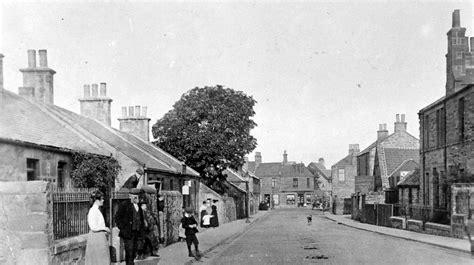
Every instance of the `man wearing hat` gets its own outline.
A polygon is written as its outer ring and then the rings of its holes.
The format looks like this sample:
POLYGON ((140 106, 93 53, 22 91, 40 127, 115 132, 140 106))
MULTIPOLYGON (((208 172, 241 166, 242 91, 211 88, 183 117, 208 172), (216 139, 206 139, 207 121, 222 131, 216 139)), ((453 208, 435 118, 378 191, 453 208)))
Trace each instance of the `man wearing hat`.
POLYGON ((138 245, 140 241, 143 219, 142 213, 140 208, 138 204, 139 202, 139 195, 141 192, 141 190, 136 188, 130 188, 130 199, 120 204, 115 218, 115 221, 120 231, 119 236, 123 240, 125 248, 125 259, 127 265, 133 265, 137 252, 138 245))

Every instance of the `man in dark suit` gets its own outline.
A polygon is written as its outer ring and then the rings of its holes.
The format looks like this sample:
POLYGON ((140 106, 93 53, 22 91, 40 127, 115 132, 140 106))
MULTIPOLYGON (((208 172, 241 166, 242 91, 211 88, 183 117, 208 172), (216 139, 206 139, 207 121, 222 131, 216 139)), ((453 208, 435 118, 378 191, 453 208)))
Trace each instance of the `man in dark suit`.
POLYGON ((120 204, 115 218, 115 221, 120 231, 119 236, 123 240, 125 248, 125 259, 127 265, 134 265, 134 260, 137 254, 138 245, 140 240, 141 234, 142 223, 143 221, 142 217, 141 210, 138 204, 139 202, 139 195, 142 191, 136 188, 132 188, 130 191, 130 199, 120 204))

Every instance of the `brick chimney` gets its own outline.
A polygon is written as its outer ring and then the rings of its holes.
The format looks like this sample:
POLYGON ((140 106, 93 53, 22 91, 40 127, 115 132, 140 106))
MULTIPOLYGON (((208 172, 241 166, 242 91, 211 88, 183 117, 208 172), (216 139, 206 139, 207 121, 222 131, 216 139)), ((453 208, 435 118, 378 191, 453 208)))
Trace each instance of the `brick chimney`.
POLYGON ((126 107, 122 107, 122 117, 118 119, 120 123, 120 130, 131 134, 137 137, 142 139, 147 142, 149 142, 149 128, 150 118, 147 118, 147 106, 140 106, 132 106, 128 107, 128 112, 126 107))
POLYGON ((446 94, 447 96, 454 93, 465 86, 474 82, 474 68, 473 57, 474 59, 473 47, 474 39, 470 38, 471 46, 469 50, 469 37, 465 35, 467 28, 461 27, 460 18, 460 10, 454 10, 452 14, 452 28, 447 33, 447 43, 446 66, 446 94))
POLYGON ((259 164, 263 163, 262 162, 262 157, 261 152, 256 152, 255 155, 255 168, 257 168, 259 164))
POLYGON ((79 99, 80 103, 80 107, 81 115, 94 119, 108 126, 111 126, 111 105, 112 99, 106 96, 106 83, 100 83, 100 94, 98 84, 92 84, 92 86, 88 84, 84 85, 83 90, 84 94, 83 98, 79 99))
POLYGON ((56 72, 48 67, 47 60, 47 50, 38 50, 39 58, 39 67, 36 66, 36 50, 28 50, 28 67, 19 70, 23 75, 23 86, 19 88, 19 95, 27 97, 31 97, 41 101, 50 104, 54 104, 54 82, 53 77, 56 72))
POLYGON ((379 124, 379 130, 377 132, 377 140, 380 140, 388 136, 388 132, 386 124, 379 124))
POLYGON ((283 164, 287 164, 288 162, 288 156, 286 150, 284 150, 283 157, 283 164))
POLYGON ((407 123, 405 121, 405 114, 396 114, 396 122, 394 124, 394 131, 395 133, 402 132, 406 132, 407 127, 407 123), (401 115, 401 120, 400 118, 401 115))
POLYGON ((360 152, 359 148, 359 144, 349 144, 349 155, 355 156, 356 155, 360 152))

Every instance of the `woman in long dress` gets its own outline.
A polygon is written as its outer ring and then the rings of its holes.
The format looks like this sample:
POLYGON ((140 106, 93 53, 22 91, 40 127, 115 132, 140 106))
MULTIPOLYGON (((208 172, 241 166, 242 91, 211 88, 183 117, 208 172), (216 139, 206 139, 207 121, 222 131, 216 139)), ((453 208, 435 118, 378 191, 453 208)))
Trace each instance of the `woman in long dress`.
POLYGON ((102 192, 96 190, 91 196, 91 201, 93 201, 93 204, 88 213, 88 223, 90 230, 88 237, 86 248, 85 263, 87 265, 110 265, 109 245, 106 238, 106 234, 111 232, 107 226, 106 228, 104 218, 102 214, 98 208, 103 205, 104 200, 104 196, 102 192))
POLYGON ((211 215, 212 217, 210 219, 210 227, 218 227, 219 225, 218 214, 217 210, 217 206, 215 204, 219 201, 217 200, 213 200, 213 203, 211 207, 211 215))

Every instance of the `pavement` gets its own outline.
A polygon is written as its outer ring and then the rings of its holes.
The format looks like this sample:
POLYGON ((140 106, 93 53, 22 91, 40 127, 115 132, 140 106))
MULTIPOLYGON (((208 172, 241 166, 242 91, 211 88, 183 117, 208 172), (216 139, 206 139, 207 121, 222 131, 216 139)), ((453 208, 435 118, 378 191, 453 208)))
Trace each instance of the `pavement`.
POLYGON ((335 215, 328 212, 324 213, 326 218, 336 222, 343 225, 363 230, 374 232, 380 234, 401 238, 408 240, 415 241, 441 247, 464 252, 471 253, 471 248, 470 243, 468 239, 462 239, 426 234, 405 230, 373 225, 364 223, 351 219, 351 215, 335 215))
MULTIPOLYGON (((216 228, 199 228, 199 232, 197 235, 199 242, 199 249, 203 256, 205 255, 217 247, 230 242, 242 234, 259 219, 266 215, 269 211, 260 211, 249 218, 249 223, 246 222, 246 218, 237 220, 223 224, 216 228)), ((159 254, 160 256, 158 264, 163 264, 170 265, 177 264, 175 265, 190 264, 197 261, 193 258, 188 257, 187 247, 185 242, 177 242, 159 250, 159 254)), ((192 246, 193 252, 194 250, 194 246, 192 246)))

